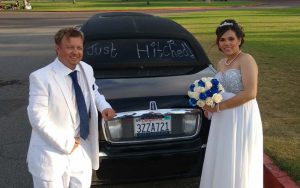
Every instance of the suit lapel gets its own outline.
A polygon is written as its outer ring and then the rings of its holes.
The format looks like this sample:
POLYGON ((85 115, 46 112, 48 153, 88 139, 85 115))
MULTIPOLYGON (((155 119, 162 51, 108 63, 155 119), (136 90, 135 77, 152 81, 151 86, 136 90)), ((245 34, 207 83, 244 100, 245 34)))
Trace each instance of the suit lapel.
POLYGON ((66 82, 65 76, 62 74, 61 73, 56 65, 57 61, 55 61, 52 67, 55 73, 54 76, 55 80, 59 87, 65 100, 69 110, 73 123, 74 125, 75 121, 75 110, 73 106, 71 93, 68 90, 68 86, 66 82))

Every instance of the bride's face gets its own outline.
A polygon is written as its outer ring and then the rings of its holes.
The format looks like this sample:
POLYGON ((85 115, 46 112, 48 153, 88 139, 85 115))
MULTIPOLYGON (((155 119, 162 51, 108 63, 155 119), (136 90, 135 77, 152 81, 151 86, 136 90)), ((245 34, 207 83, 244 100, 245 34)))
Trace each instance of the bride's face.
POLYGON ((219 47, 226 56, 231 56, 235 54, 240 50, 239 46, 241 43, 241 39, 239 39, 236 35, 236 33, 232 30, 228 30, 221 36, 218 43, 219 47))

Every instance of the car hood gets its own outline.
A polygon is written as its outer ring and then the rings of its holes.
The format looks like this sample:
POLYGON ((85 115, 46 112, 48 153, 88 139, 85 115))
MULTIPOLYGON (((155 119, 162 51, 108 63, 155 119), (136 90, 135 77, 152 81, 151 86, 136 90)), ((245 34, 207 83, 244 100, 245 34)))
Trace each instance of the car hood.
POLYGON ((149 109, 149 101, 156 101, 158 108, 179 108, 188 107, 188 99, 187 92, 190 84, 196 80, 207 76, 213 76, 215 73, 212 68, 209 67, 196 74, 188 75, 162 77, 137 78, 115 79, 97 79, 96 83, 99 87, 100 93, 104 95, 113 108, 118 111, 123 111, 142 110, 149 109))

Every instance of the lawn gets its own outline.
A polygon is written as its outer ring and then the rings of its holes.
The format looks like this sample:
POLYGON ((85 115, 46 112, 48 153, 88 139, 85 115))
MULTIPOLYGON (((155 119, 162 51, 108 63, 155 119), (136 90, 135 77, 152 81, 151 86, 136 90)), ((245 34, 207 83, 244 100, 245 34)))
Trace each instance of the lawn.
MULTIPOLYGON (((236 19, 243 26, 246 33, 245 43, 242 50, 253 55, 257 62, 259 69, 259 77, 258 100, 262 116, 264 132, 264 150, 281 169, 286 172, 300 185, 300 96, 299 98, 300 88, 300 7, 296 8, 284 8, 268 9, 264 8, 237 10, 223 10, 183 13, 161 14, 159 15, 171 19, 179 23, 195 35, 204 48, 210 59, 214 64, 222 55, 215 45, 215 29, 218 24, 226 18, 231 18, 236 19)), ((66 10, 139 10, 153 8, 194 7, 224 7, 247 5, 254 5, 250 2, 226 2, 218 1, 208 4, 198 0, 168 0, 164 1, 154 0, 150 0, 150 5, 145 4, 148 1, 134 0, 112 0, 108 1, 94 0, 79 0, 73 5, 71 0, 62 2, 58 0, 48 1, 40 1, 32 0, 33 11, 66 10)))
POLYGON ((139 10, 163 8, 173 8, 177 7, 186 8, 197 8, 220 7, 229 6, 227 7, 236 6, 254 5, 257 3, 251 2, 230 2, 230 3, 222 1, 217 1, 210 3, 206 3, 201 0, 74 0, 77 2, 73 4, 73 0, 29 0, 33 8, 31 11, 82 11, 105 10, 139 10), (149 2, 149 4, 146 3, 149 2))

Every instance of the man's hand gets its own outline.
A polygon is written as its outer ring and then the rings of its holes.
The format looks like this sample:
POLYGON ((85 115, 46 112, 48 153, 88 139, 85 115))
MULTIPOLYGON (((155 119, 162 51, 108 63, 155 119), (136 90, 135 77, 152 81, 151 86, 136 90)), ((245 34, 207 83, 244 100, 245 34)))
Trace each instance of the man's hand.
POLYGON ((101 112, 102 116, 102 117, 105 121, 110 120, 116 115, 115 111, 111 108, 107 108, 105 109, 101 112))
POLYGON ((71 155, 75 149, 80 145, 80 137, 75 137, 75 142, 73 147, 71 151, 71 155))

